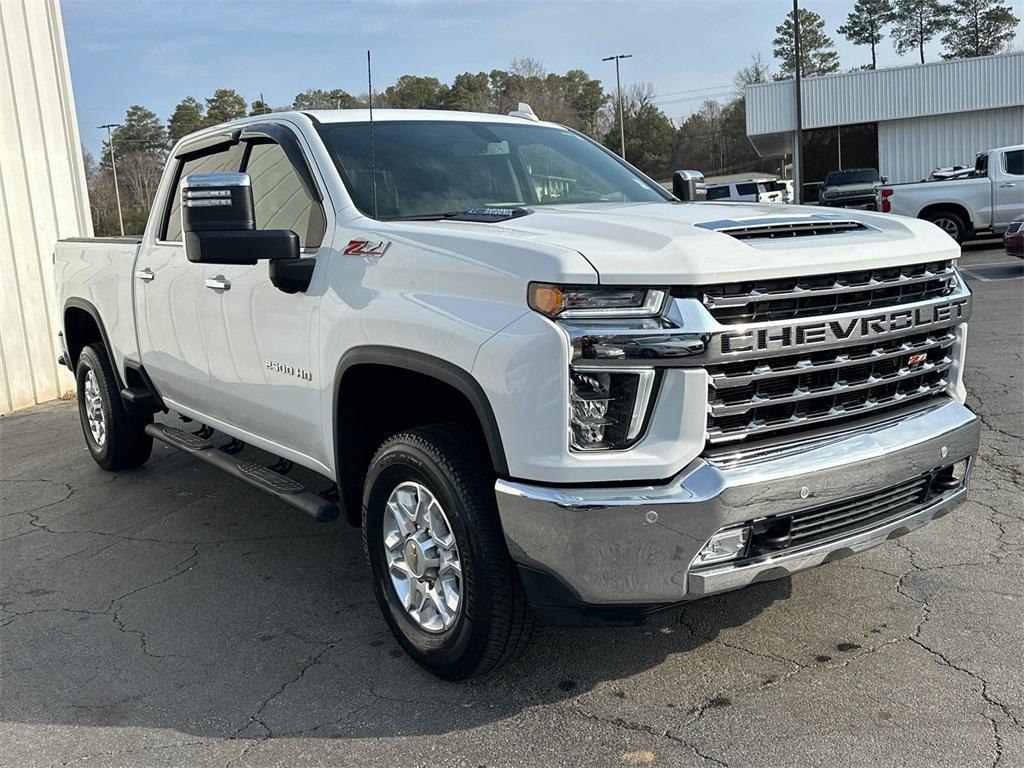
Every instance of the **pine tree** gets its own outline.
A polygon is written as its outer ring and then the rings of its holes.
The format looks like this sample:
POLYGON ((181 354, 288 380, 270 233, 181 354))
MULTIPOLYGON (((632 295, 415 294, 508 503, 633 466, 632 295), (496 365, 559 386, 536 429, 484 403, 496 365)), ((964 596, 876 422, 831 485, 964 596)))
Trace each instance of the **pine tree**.
POLYGON ((1015 26, 1021 21, 1002 0, 954 0, 947 8, 948 30, 942 39, 945 49, 941 55, 946 59, 968 58, 996 54, 1014 37, 1015 26))
POLYGON ((893 8, 890 0, 856 0, 853 11, 848 15, 846 24, 838 28, 837 32, 856 45, 869 45, 871 49, 871 69, 877 69, 876 46, 881 42, 884 36, 884 27, 891 22, 893 15, 893 8))
POLYGON ((202 104, 196 99, 190 96, 178 103, 168 122, 168 134, 171 141, 175 142, 184 136, 203 127, 204 121, 204 110, 202 104))
POLYGON ((214 125, 247 116, 247 105, 245 99, 232 89, 217 89, 211 97, 206 100, 206 112, 205 125, 214 125))
POLYGON ((919 51, 920 63, 925 63, 925 45, 947 26, 947 17, 945 8, 939 0, 897 0, 893 14, 893 25, 891 34, 897 54, 903 55, 915 49, 919 51))
MULTIPOLYGON (((800 67, 802 76, 812 76, 833 73, 839 70, 839 59, 832 40, 824 31, 825 21, 818 13, 805 9, 799 9, 800 41, 800 67)), ((773 52, 780 63, 780 71, 775 77, 780 80, 794 77, 796 70, 796 60, 794 38, 794 20, 793 13, 789 11, 784 22, 776 28, 777 36, 773 41, 773 52)))

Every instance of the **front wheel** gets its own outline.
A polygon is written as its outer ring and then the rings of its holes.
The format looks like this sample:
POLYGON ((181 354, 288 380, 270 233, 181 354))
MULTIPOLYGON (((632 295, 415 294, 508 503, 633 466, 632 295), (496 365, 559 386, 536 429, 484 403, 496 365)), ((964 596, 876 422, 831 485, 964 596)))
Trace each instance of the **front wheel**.
POLYGON ((363 524, 364 544, 377 600, 394 636, 410 656, 438 676, 452 681, 483 673, 514 659, 527 645, 534 623, 514 564, 508 554, 498 518, 491 471, 479 457, 487 455, 472 432, 462 427, 438 425, 420 428, 392 437, 380 447, 370 465, 364 493, 363 524))
POLYGON ((82 348, 76 369, 79 414, 87 446, 93 458, 101 468, 112 471, 139 467, 148 460, 152 449, 152 438, 144 432, 145 426, 152 421, 152 414, 137 415, 128 413, 123 403, 106 349, 101 343, 82 348))

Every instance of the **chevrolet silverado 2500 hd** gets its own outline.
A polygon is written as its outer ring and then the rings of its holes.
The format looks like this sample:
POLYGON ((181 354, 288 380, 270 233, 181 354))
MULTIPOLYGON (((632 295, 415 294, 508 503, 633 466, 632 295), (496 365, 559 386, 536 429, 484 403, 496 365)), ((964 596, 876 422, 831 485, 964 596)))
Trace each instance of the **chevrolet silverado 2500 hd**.
POLYGON ((978 154, 973 172, 950 179, 881 186, 878 191, 878 207, 882 212, 918 217, 933 222, 959 242, 978 236, 1004 233, 1013 219, 1024 211, 1024 144, 989 150, 978 154))
POLYGON ((372 585, 387 622, 405 651, 437 674, 454 679, 491 669, 522 650, 534 622, 637 623, 654 610, 789 574, 867 549, 944 515, 963 500, 980 425, 964 404, 963 359, 971 296, 955 265, 959 246, 925 221, 861 212, 697 200, 698 175, 680 172, 676 197, 592 141, 566 128, 524 117, 408 111, 347 111, 267 114, 200 131, 181 140, 171 152, 143 237, 60 241, 55 257, 62 313, 62 360, 77 376, 80 419, 88 449, 99 466, 113 471, 142 465, 157 438, 322 520, 341 514, 362 528, 372 585), (285 473, 294 463, 335 482, 338 494, 326 499, 285 473), (234 455, 243 443, 277 457, 259 464, 234 455), (186 417, 178 427, 153 415, 165 411, 186 417))

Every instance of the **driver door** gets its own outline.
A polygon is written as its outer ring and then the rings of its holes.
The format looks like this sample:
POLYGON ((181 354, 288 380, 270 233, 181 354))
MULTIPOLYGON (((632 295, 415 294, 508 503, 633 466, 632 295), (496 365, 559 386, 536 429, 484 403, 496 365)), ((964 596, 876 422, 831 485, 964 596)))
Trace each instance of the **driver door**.
POLYGON ((244 154, 241 170, 250 177, 257 229, 290 229, 299 236, 302 259, 318 260, 308 291, 288 294, 274 285, 270 278, 271 263, 263 260, 254 265, 206 265, 200 314, 206 332, 211 386, 218 416, 242 440, 315 469, 325 470, 329 463, 323 453, 320 392, 326 373, 318 369, 320 295, 327 257, 319 255, 327 224, 320 189, 301 153, 296 137, 280 125, 263 129, 247 128, 248 140, 243 133, 244 154))

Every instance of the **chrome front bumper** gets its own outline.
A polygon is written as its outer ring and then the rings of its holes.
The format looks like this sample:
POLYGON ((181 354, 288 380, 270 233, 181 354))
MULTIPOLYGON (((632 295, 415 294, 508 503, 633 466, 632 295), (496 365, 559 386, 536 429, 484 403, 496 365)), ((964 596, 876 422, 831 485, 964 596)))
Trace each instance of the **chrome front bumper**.
POLYGON ((860 430, 748 455, 698 459, 666 484, 637 487, 558 488, 498 480, 496 488, 500 515, 510 553, 520 565, 558 581, 579 605, 665 605, 742 587, 755 582, 781 577, 873 547, 947 513, 965 499, 966 486, 951 490, 892 522, 819 544, 739 563, 692 569, 694 559, 712 535, 724 527, 776 515, 792 513, 867 494, 914 478, 974 455, 980 442, 979 419, 959 402, 949 401, 860 430))

